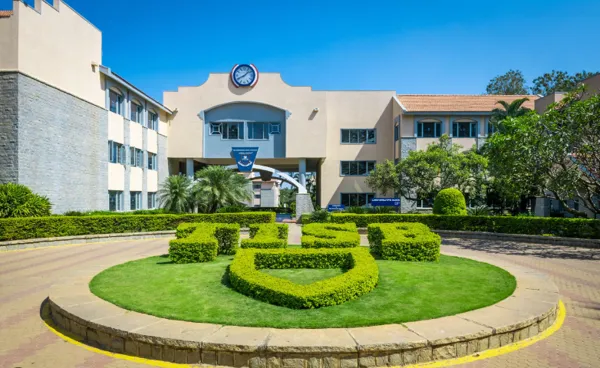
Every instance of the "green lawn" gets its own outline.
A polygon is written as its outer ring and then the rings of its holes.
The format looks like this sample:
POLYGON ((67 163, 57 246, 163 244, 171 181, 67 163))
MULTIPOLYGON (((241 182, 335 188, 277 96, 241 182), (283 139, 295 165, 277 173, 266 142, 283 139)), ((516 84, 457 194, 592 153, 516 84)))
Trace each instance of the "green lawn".
POLYGON ((341 275, 344 271, 341 269, 264 269, 260 272, 264 272, 276 277, 289 280, 301 285, 307 285, 317 281, 319 281, 341 275))
MULTIPOLYGON (((179 265, 171 263, 167 257, 153 257, 130 262, 107 269, 96 276, 90 283, 90 290, 98 296, 124 308, 165 318, 230 325, 293 328, 351 327, 406 322, 447 316, 491 305, 511 295, 517 285, 514 277, 504 270, 491 265, 457 257, 441 256, 439 263, 415 263, 377 260, 380 271, 379 284, 375 290, 355 300, 336 306, 310 310, 295 310, 264 303, 238 293, 228 286, 226 269, 233 256, 219 256, 216 261, 207 263, 179 265)), ((307 283, 338 275, 344 271, 337 269, 325 270, 263 270, 277 276, 297 282, 307 283)))

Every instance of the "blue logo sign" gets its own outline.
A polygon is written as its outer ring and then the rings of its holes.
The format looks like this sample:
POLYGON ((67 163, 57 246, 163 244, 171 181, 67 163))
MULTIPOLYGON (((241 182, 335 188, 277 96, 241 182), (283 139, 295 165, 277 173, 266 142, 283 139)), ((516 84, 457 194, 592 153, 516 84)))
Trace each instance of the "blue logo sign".
POLYGON ((345 205, 341 204, 329 204, 327 210, 330 212, 336 211, 340 211, 345 210, 345 205))
POLYGON ((400 206, 400 199, 398 198, 375 198, 371 200, 371 205, 376 207, 379 206, 394 206, 396 207, 400 206))
POLYGON ((255 162, 257 154, 259 147, 232 147, 232 152, 238 168, 239 172, 248 172, 252 171, 253 166, 255 162))

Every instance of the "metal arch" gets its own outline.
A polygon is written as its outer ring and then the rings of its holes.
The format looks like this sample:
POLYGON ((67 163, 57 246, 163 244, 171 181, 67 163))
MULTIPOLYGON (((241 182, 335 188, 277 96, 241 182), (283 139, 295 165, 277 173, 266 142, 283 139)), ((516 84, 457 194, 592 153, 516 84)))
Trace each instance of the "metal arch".
MULTIPOLYGON (((271 172, 275 176, 291 184, 292 184, 298 188, 298 194, 306 194, 308 190, 297 181, 287 174, 270 167, 254 164, 253 169, 271 172)), ((238 169, 237 165, 230 165, 226 167, 227 169, 236 170, 238 169)), ((260 174, 252 172, 250 176, 254 177, 260 174)))

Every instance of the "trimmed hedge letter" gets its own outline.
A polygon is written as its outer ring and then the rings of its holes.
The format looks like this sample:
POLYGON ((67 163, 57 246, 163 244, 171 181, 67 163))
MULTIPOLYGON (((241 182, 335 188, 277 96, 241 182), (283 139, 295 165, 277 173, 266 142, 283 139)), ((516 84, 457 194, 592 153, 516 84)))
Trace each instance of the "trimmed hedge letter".
POLYGON ((243 239, 241 243, 241 248, 260 248, 264 249, 273 248, 287 248, 288 230, 288 224, 259 224, 257 225, 250 225, 249 231, 250 239, 243 239))
POLYGON ((212 261, 217 258, 217 254, 235 254, 240 236, 240 226, 236 224, 193 223, 187 223, 179 225, 176 233, 177 239, 170 241, 169 252, 169 256, 174 263, 196 263, 212 261))
POLYGON ((368 237, 371 250, 374 254, 378 254, 384 259, 388 260, 409 261, 430 261, 435 262, 439 261, 441 240, 440 236, 434 233, 425 225, 417 223, 396 223, 392 224, 370 224, 368 227, 368 237))
POLYGON ((339 224, 331 224, 316 223, 303 226, 302 233, 301 244, 303 248, 345 248, 356 247, 360 245, 360 237, 356 225, 353 223, 339 224))

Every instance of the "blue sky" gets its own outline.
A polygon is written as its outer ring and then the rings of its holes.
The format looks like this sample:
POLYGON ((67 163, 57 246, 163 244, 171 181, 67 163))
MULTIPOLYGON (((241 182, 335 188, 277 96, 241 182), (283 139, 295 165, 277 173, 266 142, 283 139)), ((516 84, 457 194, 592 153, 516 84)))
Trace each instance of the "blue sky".
MULTIPOLYGON (((181 85, 199 85, 205 81, 209 72, 228 72, 235 63, 255 63, 261 72, 280 72, 284 80, 291 85, 310 86, 318 90, 394 90, 400 93, 483 93, 490 78, 511 69, 521 69, 528 80, 556 68, 571 72, 600 70, 600 15, 600 1, 508 0, 502 2, 480 1, 315 1, 310 0, 236 1, 101 0, 71 0, 67 2, 103 32, 103 63, 161 102, 163 90, 174 90, 181 85)), ((0 9, 10 9, 11 0, 0 0, 0 9)))

